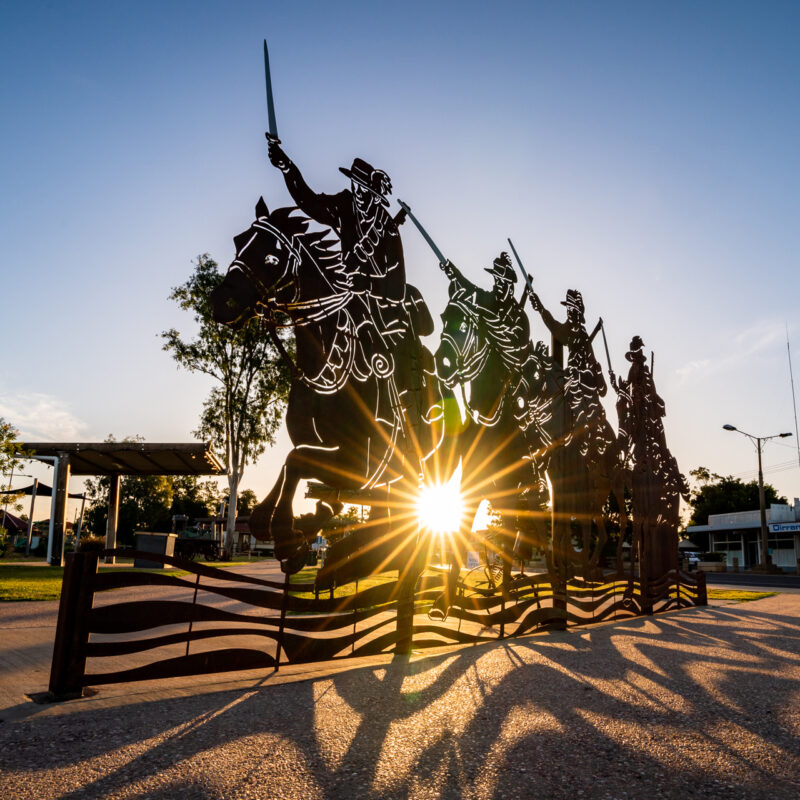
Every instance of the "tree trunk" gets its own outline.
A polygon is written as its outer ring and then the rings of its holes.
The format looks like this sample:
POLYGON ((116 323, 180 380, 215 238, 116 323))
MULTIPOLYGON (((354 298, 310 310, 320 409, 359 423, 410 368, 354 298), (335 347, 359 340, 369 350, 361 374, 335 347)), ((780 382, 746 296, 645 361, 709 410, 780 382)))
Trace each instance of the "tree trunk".
POLYGON ((229 495, 229 499, 225 534, 224 538, 223 549, 226 559, 229 559, 232 554, 235 531, 236 511, 237 507, 238 495, 239 473, 235 469, 228 473, 229 495))

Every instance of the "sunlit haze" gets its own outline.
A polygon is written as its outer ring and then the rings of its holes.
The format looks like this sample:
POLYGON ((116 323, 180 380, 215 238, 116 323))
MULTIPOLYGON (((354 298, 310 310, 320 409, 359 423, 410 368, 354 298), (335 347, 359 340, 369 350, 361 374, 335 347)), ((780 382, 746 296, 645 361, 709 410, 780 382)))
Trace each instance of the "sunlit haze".
POLYGON ((459 467, 447 483, 422 486, 418 503, 418 514, 421 527, 435 534, 448 534, 457 532, 463 523, 464 505, 460 490, 461 469, 459 467))

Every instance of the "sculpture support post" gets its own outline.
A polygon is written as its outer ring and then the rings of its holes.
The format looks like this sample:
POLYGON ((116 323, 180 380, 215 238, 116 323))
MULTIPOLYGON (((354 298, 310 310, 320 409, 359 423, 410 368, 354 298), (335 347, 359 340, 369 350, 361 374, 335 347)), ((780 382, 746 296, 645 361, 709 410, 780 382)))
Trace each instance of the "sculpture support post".
POLYGON ((64 699, 80 697, 82 693, 89 631, 89 613, 92 607, 94 587, 94 577, 97 572, 98 558, 97 553, 71 553, 67 557, 61 594, 51 670, 49 690, 54 699, 64 699))
POLYGON ((416 586, 419 576, 424 568, 424 557, 428 552, 419 530, 418 532, 412 556, 404 567, 399 571, 398 578, 399 587, 398 592, 396 622, 397 640, 395 648, 395 652, 399 654, 410 654, 413 646, 413 623, 415 603, 416 586))

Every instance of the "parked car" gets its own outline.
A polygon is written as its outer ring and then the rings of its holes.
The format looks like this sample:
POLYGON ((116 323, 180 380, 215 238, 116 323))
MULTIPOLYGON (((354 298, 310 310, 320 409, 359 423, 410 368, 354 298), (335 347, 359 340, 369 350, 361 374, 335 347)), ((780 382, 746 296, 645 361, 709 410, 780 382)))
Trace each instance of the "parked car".
POLYGON ((175 545, 175 555, 191 560, 202 555, 206 561, 217 561, 220 556, 219 544, 215 541, 212 531, 208 529, 186 528, 179 535, 175 545))
POLYGON ((681 558, 688 559, 688 564, 690 569, 696 569, 697 565, 700 560, 700 553, 692 551, 681 551, 681 558))

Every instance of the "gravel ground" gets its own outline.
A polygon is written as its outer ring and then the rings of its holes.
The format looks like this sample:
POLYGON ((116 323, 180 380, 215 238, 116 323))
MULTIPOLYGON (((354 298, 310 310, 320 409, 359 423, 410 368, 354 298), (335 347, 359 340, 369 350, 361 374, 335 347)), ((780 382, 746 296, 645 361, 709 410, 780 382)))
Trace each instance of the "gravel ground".
POLYGON ((800 595, 785 594, 748 604, 693 610, 554 634, 457 649, 417 658, 397 658, 307 680, 177 696, 149 697, 119 691, 113 703, 84 701, 43 708, 24 719, 0 723, 0 794, 10 798, 113 798, 161 800, 168 798, 505 798, 800 798, 800 595))

